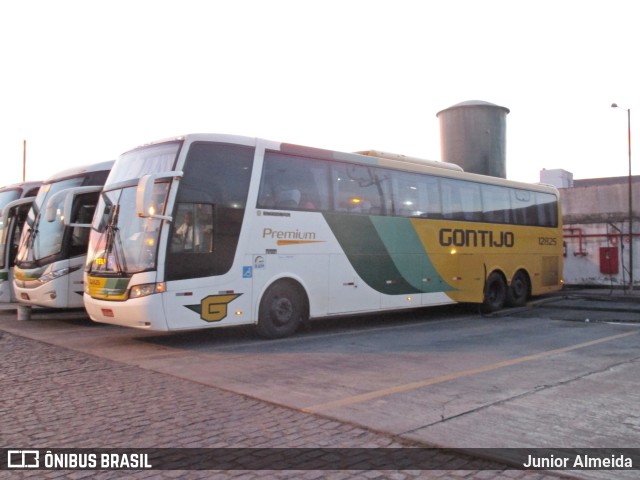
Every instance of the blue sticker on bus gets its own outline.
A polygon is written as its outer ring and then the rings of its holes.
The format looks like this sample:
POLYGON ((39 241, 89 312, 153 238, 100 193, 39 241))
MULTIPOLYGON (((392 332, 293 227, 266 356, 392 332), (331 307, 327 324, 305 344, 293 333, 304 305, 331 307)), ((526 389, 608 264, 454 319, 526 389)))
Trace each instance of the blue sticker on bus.
POLYGON ((252 278, 252 267, 250 266, 243 266, 243 278, 252 278))

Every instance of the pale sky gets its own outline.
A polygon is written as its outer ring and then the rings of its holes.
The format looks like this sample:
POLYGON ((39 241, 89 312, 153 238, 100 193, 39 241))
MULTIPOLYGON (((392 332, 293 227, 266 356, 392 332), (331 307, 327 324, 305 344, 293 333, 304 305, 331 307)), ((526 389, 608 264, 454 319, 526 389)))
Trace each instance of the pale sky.
MULTIPOLYGON (((440 161, 440 125, 435 113, 466 100, 483 100, 511 109, 507 119, 507 178, 537 183, 540 169, 563 168, 580 178, 628 175, 627 112, 609 107, 614 102, 632 110, 632 141, 640 153, 640 6, 636 0, 176 0, 112 0, 105 2, 81 0, 22 0, 3 3, 0 13, 0 185, 22 181, 22 140, 27 139, 27 180, 40 180, 69 167, 113 159, 121 153, 143 143, 193 132, 230 133, 344 151, 375 149, 440 161)), ((634 153, 633 173, 640 175, 640 163, 634 153)))

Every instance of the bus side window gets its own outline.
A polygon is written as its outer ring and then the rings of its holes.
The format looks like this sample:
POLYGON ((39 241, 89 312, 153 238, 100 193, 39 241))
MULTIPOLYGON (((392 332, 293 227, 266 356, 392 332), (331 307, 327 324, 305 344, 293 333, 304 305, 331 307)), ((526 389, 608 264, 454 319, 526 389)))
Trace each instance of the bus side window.
POLYGON ((486 222, 495 223, 511 223, 513 220, 511 216, 510 198, 508 189, 500 186, 482 185, 483 220, 486 222))
POLYGON ((535 203, 535 198, 533 193, 525 190, 514 189, 510 189, 511 193, 511 201, 514 217, 515 215, 514 222, 519 225, 527 225, 531 226, 537 224, 537 215, 535 203))
POLYGON ((177 206, 177 221, 174 225, 172 234, 171 247, 171 252, 196 253, 210 253, 214 251, 213 205, 208 204, 182 203, 177 206))
POLYGON ((174 208, 171 214, 174 220, 170 228, 165 275, 166 281, 221 275, 229 271, 233 264, 237 248, 249 190, 255 149, 247 146, 209 142, 194 142, 189 148, 183 168, 184 174, 177 191, 174 208), (187 243, 188 236, 181 238, 179 230, 185 219, 186 211, 191 211, 192 221, 200 236, 195 242, 187 243), (190 252, 188 246, 193 246, 190 252))
POLYGON ((395 215, 406 217, 419 216, 424 210, 420 204, 420 194, 416 175, 409 175, 402 172, 393 172, 392 175, 394 205, 395 215))
POLYGON ((447 179, 441 181, 442 195, 442 206, 443 218, 449 220, 464 220, 459 190, 457 182, 447 179))
POLYGON ((257 202, 257 208, 274 208, 276 203, 275 199, 275 195, 273 182, 273 178, 270 171, 268 171, 266 163, 264 167, 260 189, 257 202))
POLYGON ((202 233, 202 243, 200 248, 200 252, 209 253, 213 252, 215 247, 214 234, 214 206, 209 204, 199 204, 196 217, 196 221, 202 233))
POLYGON ((282 208, 296 208, 300 205, 301 194, 300 190, 295 188, 289 188, 285 189, 280 189, 275 192, 275 206, 282 208))
POLYGON ((440 189, 440 183, 437 178, 427 177, 425 176, 422 181, 420 186, 421 192, 423 192, 425 198, 422 204, 426 206, 425 213, 420 216, 435 219, 443 219, 442 209, 442 205, 440 189))
POLYGON ((264 208, 306 210, 328 210, 329 200, 327 174, 327 162, 325 161, 268 151, 265 155, 261 184, 257 204, 258 208, 264 208))
MULTIPOLYGON (((77 196, 74 202, 74 206, 71 223, 87 224, 91 224, 92 222, 96 206, 98 201, 99 193, 90 193, 77 196)), ((73 256, 86 254, 89 238, 90 228, 86 227, 77 227, 72 227, 71 236, 70 255, 73 256)))
POLYGON ((556 227, 558 223, 557 214, 557 203, 555 195, 537 192, 536 195, 537 213, 540 226, 551 227, 556 227))
POLYGON ((336 211, 354 213, 359 213, 379 215, 390 215, 392 203, 390 181, 390 176, 388 172, 382 169, 349 164, 335 163, 332 167, 332 177, 336 211))
POLYGON ((406 217, 437 218, 442 218, 442 214, 438 179, 425 175, 412 175, 402 172, 392 172, 394 199, 394 214, 406 217))

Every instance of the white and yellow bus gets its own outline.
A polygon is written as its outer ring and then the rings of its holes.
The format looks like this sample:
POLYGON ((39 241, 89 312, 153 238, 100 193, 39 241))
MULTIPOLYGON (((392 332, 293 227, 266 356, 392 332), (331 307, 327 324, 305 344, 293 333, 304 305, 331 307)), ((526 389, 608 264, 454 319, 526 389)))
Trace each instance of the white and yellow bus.
POLYGON ((562 284, 562 232, 557 189, 547 186, 527 184, 462 172, 458 166, 375 152, 345 153, 235 136, 195 134, 145 145, 121 155, 107 180, 93 221, 85 279, 85 307, 94 321, 144 329, 170 331, 256 323, 260 335, 277 338, 293 333, 301 322, 313 318, 462 302, 480 303, 488 311, 525 303, 528 297, 558 290, 562 284))
POLYGON ((13 267, 17 253, 20 236, 29 210, 42 182, 22 182, 0 188, 0 303, 15 302, 15 297, 13 287, 13 267))
POLYGON ((87 250, 90 226, 102 187, 114 162, 109 161, 95 164, 67 169, 52 176, 43 183, 27 216, 26 223, 23 229, 13 272, 13 284, 16 298, 21 304, 58 308, 83 308, 83 276, 87 250))

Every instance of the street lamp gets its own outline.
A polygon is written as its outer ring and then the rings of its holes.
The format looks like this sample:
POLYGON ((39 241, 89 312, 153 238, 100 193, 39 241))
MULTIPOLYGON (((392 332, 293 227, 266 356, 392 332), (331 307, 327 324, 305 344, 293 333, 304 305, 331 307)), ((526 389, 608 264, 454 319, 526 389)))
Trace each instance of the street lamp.
POLYGON ((631 117, 630 109, 627 109, 620 107, 615 103, 610 106, 613 108, 621 108, 622 110, 626 110, 628 119, 628 208, 629 240, 629 262, 630 266, 629 271, 629 278, 630 290, 633 290, 633 226, 632 187, 631 154, 631 136, 630 115, 631 117))

